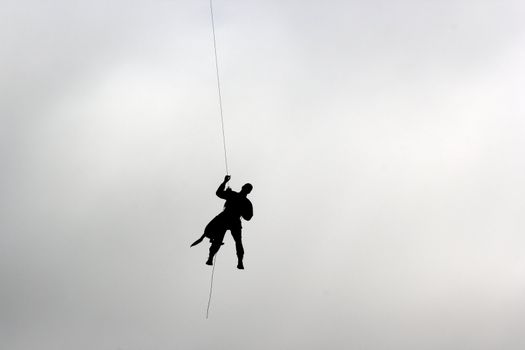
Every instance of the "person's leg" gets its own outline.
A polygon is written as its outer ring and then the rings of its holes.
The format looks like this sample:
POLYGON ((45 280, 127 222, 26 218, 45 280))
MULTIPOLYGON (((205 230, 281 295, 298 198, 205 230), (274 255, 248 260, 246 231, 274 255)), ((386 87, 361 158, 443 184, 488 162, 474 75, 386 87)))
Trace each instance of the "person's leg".
POLYGON ((213 258, 220 248, 220 246, 224 243, 222 243, 226 232, 226 228, 216 228, 216 230, 214 233, 213 238, 211 241, 211 245, 209 251, 209 256, 207 261, 206 262, 207 265, 213 265, 213 258))
POLYGON ((237 268, 240 269, 244 269, 243 261, 244 251, 244 250, 242 242, 242 232, 240 227, 236 228, 231 229, 231 233, 236 245, 236 251, 238 259, 238 263, 237 268))

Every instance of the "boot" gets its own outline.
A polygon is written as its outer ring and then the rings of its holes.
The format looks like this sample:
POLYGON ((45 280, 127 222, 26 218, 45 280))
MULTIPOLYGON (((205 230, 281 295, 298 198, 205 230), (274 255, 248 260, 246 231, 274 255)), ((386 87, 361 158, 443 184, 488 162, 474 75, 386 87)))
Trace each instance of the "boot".
POLYGON ((244 268, 244 266, 242 260, 239 260, 238 263, 237 268, 243 270, 244 268))

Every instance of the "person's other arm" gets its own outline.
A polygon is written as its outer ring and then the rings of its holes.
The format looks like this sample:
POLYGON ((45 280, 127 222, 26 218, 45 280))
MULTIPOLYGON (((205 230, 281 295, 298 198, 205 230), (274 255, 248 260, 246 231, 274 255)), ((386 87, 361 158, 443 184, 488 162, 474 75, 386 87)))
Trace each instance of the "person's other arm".
POLYGON ((230 175, 226 175, 223 182, 221 184, 218 188, 216 192, 216 194, 219 198, 223 199, 227 199, 226 196, 226 192, 225 187, 227 183, 230 179, 230 175))
POLYGON ((253 216, 253 207, 250 201, 248 200, 246 200, 244 209, 243 218, 244 219, 247 221, 251 220, 251 219, 253 216))

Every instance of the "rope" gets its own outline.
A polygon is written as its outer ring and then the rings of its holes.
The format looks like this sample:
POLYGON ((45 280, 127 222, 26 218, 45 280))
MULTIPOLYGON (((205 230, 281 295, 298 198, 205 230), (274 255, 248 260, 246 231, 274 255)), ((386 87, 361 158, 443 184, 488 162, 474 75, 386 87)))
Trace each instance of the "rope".
POLYGON ((210 9, 212 29, 214 49, 215 65, 216 71, 217 87, 218 91, 219 105, 221 122, 223 143, 224 155, 226 174, 229 174, 228 167, 227 155, 226 144, 225 132, 224 123, 222 102, 222 98, 220 81, 218 61, 216 40, 215 29, 214 16, 212 0, 210 0, 210 9))
MULTIPOLYGON (((210 6, 210 10, 212 31, 214 52, 217 87, 219 103, 220 116, 222 132, 223 147, 225 164, 226 174, 229 174, 227 154, 226 142, 223 111, 221 87, 220 80, 218 60, 214 18, 213 5, 213 0, 209 1, 210 6)), ((213 261, 213 265, 211 277, 209 295, 208 302, 206 314, 206 319, 208 319, 211 302, 213 287, 214 273, 216 264, 217 252, 214 257, 213 261)))
POLYGON ((210 287, 209 296, 208 302, 206 315, 206 319, 208 319, 210 306, 211 302, 212 293, 213 287, 213 280, 214 276, 215 266, 216 259, 218 252, 214 255, 213 266, 211 277, 210 287))

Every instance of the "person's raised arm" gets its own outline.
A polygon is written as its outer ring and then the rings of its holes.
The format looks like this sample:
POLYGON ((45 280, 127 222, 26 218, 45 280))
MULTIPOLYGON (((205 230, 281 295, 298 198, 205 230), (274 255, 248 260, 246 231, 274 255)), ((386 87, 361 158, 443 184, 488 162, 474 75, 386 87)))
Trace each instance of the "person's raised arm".
POLYGON ((219 187, 216 192, 216 194, 219 198, 226 199, 225 193, 226 195, 225 187, 227 183, 230 179, 231 177, 228 175, 226 175, 224 179, 224 180, 219 187))

